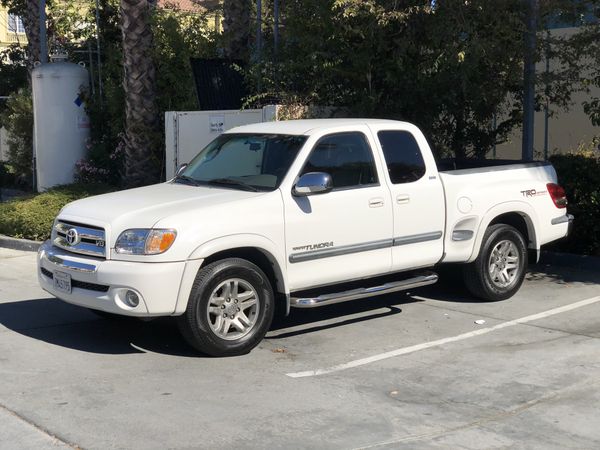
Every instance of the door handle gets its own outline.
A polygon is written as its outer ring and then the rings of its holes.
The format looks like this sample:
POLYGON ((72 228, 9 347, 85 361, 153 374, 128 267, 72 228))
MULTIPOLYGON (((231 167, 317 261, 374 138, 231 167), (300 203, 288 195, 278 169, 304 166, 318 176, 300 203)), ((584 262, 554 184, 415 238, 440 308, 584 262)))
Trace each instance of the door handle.
POLYGON ((396 197, 396 200, 398 204, 406 204, 410 202, 410 196, 407 194, 401 194, 396 197))
POLYGON ((373 198, 369 200, 369 207, 374 208, 378 207, 382 207, 384 204, 384 199, 382 198, 373 198))

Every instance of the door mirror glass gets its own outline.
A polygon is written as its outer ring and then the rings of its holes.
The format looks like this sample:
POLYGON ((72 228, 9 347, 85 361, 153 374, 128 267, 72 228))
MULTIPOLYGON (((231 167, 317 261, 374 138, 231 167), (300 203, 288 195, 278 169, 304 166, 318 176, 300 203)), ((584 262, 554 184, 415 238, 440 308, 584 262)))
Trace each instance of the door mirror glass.
POLYGON ((300 177, 293 189, 293 194, 296 196, 307 196, 316 194, 329 192, 333 187, 332 179, 329 174, 322 172, 309 172, 300 177))

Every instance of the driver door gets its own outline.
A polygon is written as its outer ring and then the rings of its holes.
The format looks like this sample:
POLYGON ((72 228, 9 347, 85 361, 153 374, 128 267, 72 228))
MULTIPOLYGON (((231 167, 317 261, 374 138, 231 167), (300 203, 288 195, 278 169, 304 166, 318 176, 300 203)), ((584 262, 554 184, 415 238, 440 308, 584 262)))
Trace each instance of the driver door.
POLYGON ((390 270, 392 254, 393 216, 389 190, 381 176, 380 159, 374 157, 372 137, 367 127, 359 132, 354 126, 352 131, 329 134, 319 139, 311 151, 298 177, 308 172, 324 172, 331 176, 333 187, 329 192, 303 196, 295 195, 293 191, 283 192, 284 200, 287 266, 291 291, 386 273, 390 270))

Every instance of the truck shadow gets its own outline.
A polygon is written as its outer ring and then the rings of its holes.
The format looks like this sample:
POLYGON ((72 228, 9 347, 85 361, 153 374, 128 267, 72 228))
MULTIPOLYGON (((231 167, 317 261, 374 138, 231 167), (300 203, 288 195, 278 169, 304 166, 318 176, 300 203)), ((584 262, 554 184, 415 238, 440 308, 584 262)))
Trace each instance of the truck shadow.
MULTIPOLYGON (((541 283, 553 285, 569 285, 573 284, 594 285, 600 285, 600 271, 589 270, 584 266, 571 266, 551 264, 542 260, 539 264, 530 264, 525 279, 525 283, 541 283)), ((421 288, 414 294, 440 301, 464 303, 475 303, 483 301, 470 294, 464 286, 462 275, 462 269, 460 265, 448 265, 437 269, 440 278, 437 284, 421 288)))
POLYGON ((151 352, 176 356, 198 357, 197 353, 187 345, 179 335, 175 322, 167 318, 144 322, 136 318, 120 317, 113 319, 105 319, 84 308, 68 304, 54 298, 39 299, 7 303, 0 303, 0 325, 20 334, 43 342, 78 351, 101 354, 129 354, 151 352))
MULTIPOLYGON (((202 356, 189 347, 180 336, 173 318, 162 318, 147 322, 132 318, 103 319, 86 309, 68 304, 54 298, 0 303, 0 325, 19 334, 47 343, 82 352, 105 354, 155 353, 174 356, 198 358, 202 356)), ((373 321, 402 313, 401 305, 423 301, 423 298, 460 303, 480 301, 469 295, 463 286, 460 268, 450 267, 440 271, 440 283, 411 291, 397 293, 312 309, 294 309, 288 318, 279 314, 267 335, 267 340, 277 340, 339 327, 366 321, 373 321)), ((569 267, 542 263, 530 267, 525 283, 600 285, 600 272, 582 267, 569 267)))
MULTIPOLYGON (((117 317, 113 319, 102 318, 87 309, 71 305, 55 298, 42 298, 34 300, 0 303, 0 325, 19 334, 43 342, 73 350, 89 353, 117 355, 121 354, 154 353, 173 356, 200 358, 205 357, 189 347, 180 335, 173 318, 160 318, 147 322, 128 317, 117 317)), ((402 311, 397 305, 419 301, 401 293, 308 310, 294 310, 290 316, 275 320, 267 339, 278 339, 343 326, 353 323, 371 320, 398 314, 402 311)))
POLYGON ((369 298, 311 309, 293 309, 288 317, 277 316, 266 339, 281 339, 295 336, 377 319, 399 314, 403 311, 397 306, 409 303, 414 303, 422 301, 411 297, 402 292, 369 298))

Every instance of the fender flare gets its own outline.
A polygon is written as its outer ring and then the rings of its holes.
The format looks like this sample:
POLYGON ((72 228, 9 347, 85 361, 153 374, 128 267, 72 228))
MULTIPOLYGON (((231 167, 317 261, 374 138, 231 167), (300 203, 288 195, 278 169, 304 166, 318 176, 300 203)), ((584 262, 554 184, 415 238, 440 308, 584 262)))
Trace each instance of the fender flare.
POLYGON ((210 256, 221 251, 234 250, 237 248, 254 248, 262 252, 271 262, 278 281, 277 286, 273 286, 278 291, 287 294, 289 293, 289 286, 285 269, 285 255, 282 254, 280 245, 279 247, 272 241, 264 236, 257 234, 244 233, 224 236, 202 243, 190 253, 188 260, 201 259, 205 259, 210 256))
POLYGON ((180 286, 177 303, 175 308, 174 315, 179 315, 184 313, 186 309, 194 279, 202 266, 204 259, 222 251, 233 250, 237 248, 253 248, 262 252, 269 260, 273 264, 273 268, 277 281, 277 286, 274 287, 276 291, 284 293, 286 298, 287 304, 286 308, 289 312, 289 286, 287 278, 287 274, 285 270, 285 261, 278 246, 272 241, 262 235, 254 234, 233 234, 206 241, 195 248, 188 257, 182 282, 180 286))
POLYGON ((484 215, 480 223, 477 234, 472 253, 467 262, 472 262, 478 257, 485 232, 493 220, 499 216, 509 213, 516 213, 523 217, 527 226, 529 238, 528 248, 538 249, 540 248, 537 230, 539 230, 539 221, 536 212, 530 204, 520 201, 510 201, 495 205, 488 210, 484 215))

